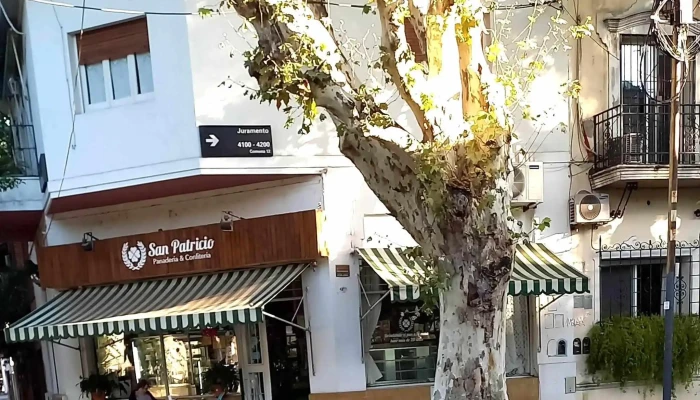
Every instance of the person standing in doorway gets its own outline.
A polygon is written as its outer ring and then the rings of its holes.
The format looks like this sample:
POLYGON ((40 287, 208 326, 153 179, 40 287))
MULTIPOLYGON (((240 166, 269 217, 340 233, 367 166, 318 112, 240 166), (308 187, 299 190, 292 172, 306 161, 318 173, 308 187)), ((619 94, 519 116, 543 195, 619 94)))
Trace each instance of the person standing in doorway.
POLYGON ((143 379, 138 382, 135 390, 130 394, 129 400, 156 400, 154 396, 150 393, 149 388, 150 390, 150 384, 148 380, 143 379))

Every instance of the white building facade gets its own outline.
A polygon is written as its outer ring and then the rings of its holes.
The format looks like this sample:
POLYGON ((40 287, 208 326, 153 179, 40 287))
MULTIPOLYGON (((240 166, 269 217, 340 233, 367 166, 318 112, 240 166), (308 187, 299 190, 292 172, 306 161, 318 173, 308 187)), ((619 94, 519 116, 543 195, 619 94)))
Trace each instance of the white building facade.
MULTIPOLYGON (((16 330, 18 341, 40 339, 48 394, 78 400, 80 378, 94 372, 114 372, 132 385, 136 378, 151 379, 156 396, 195 397, 205 392, 203 373, 216 361, 237 362, 242 379, 237 391, 256 399, 308 398, 313 399, 428 399, 436 357, 436 329, 430 317, 416 311, 419 303, 395 301, 393 291, 359 249, 383 250, 416 244, 368 189, 358 171, 339 153, 337 137, 329 121, 316 123, 308 135, 298 135, 295 127, 285 128, 286 115, 243 94, 253 83, 240 56, 252 39, 239 31, 240 19, 233 14, 202 18, 192 14, 205 4, 192 0, 90 0, 88 10, 28 0, 18 0, 5 7, 19 34, 6 27, 3 112, 10 115, 15 155, 23 176, 21 186, 0 194, 0 239, 32 242, 30 255, 40 266, 43 288, 36 287, 37 305, 59 308, 61 299, 75 296, 105 313, 73 312, 64 301, 64 312, 31 317, 23 326, 66 326, 67 331, 16 330), (247 324, 220 324, 227 311, 215 308, 228 300, 186 297, 198 290, 162 290, 162 297, 128 297, 130 284, 210 289, 215 295, 226 286, 207 286, 202 277, 256 270, 270 271, 293 264, 302 266, 254 308, 231 301, 231 308, 248 314, 247 324), (209 254, 212 260, 167 261, 172 255, 149 249, 191 238, 217 237, 213 248, 184 251, 184 257, 209 254), (255 153, 235 151, 219 156, 212 148, 224 146, 237 128, 267 131, 255 153), (205 325, 167 325, 175 314, 207 317, 205 325), (110 327, 91 334, 73 334, 71 326, 90 322, 110 327), (90 304, 90 289, 113 291, 90 304), (112 12, 108 9, 150 11, 148 16, 112 12), (129 321, 141 320, 147 329, 128 329, 129 321), (177 303, 179 292, 200 309, 177 303), (287 232, 296 232, 315 246, 306 246, 287 232), (264 323, 250 316, 250 311, 265 312, 264 323), (244 224, 258 240, 247 242, 244 224), (314 212, 319 224, 306 222, 314 212)), ((595 33, 547 60, 546 73, 533 84, 533 113, 547 113, 541 125, 519 124, 520 145, 529 155, 519 163, 544 171, 525 173, 527 193, 513 213, 527 228, 548 217, 552 226, 530 238, 579 274, 586 287, 542 295, 509 295, 507 370, 510 399, 574 400, 642 396, 636 389, 622 393, 614 384, 596 384, 585 368, 587 333, 595 323, 610 316, 661 312, 659 260, 664 257, 666 217, 664 111, 639 100, 639 87, 662 97, 669 77, 651 67, 666 62, 646 41, 652 2, 563 2, 570 13, 593 18, 595 33), (570 200, 583 190, 608 195, 611 219, 602 211, 599 223, 571 223, 570 200), (561 94, 561 83, 578 79, 583 87, 579 99, 561 94), (652 288, 651 294, 641 296, 640 281, 652 288)), ((694 197, 700 177, 694 82, 688 91, 680 205, 680 239, 689 243, 680 273, 687 275, 687 296, 680 302, 682 310, 697 314, 700 301, 699 205, 694 197)), ((352 37, 376 28, 360 8, 330 9, 352 37)), ((395 101, 390 111, 402 124, 415 124, 407 108, 395 101)), ((517 11, 512 18, 515 26, 527 25, 527 11, 517 11)), ((541 19, 534 34, 546 33, 548 18, 541 19)), ((682 398, 696 396, 693 388, 676 393, 682 398)), ((546 17, 557 13, 549 6, 546 17)))

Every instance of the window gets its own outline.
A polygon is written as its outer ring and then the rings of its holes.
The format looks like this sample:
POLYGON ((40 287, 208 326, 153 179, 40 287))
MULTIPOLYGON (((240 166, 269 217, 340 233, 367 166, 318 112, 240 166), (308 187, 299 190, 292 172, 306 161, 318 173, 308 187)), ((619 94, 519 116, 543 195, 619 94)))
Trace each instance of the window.
MULTIPOLYGON (((361 293, 361 314, 365 316, 361 323, 368 386, 408 384, 430 382, 434 381, 440 332, 439 310, 435 309, 432 313, 424 311, 421 301, 392 302, 389 296, 382 298, 389 286, 368 266, 363 264, 360 275, 363 293, 361 293)), ((530 322, 530 298, 526 296, 508 296, 506 307, 506 376, 530 375, 531 371, 530 322)))
POLYGON ((388 290, 387 284, 368 266, 364 265, 361 269, 361 279, 364 292, 361 296, 361 311, 365 317, 362 321, 362 336, 368 386, 392 385, 430 382, 434 380, 436 366, 439 335, 439 310, 430 313, 423 312, 421 301, 392 302, 389 296, 384 296, 388 290))
POLYGON ((89 109, 99 108, 126 103, 153 91, 154 87, 152 73, 147 21, 145 17, 135 20, 88 31, 76 36, 76 42, 84 108, 89 109))
POLYGON ((613 262, 601 266, 601 318, 605 319, 614 316, 660 315, 662 302, 661 296, 664 264, 658 259, 639 259, 635 260, 626 260, 617 265, 613 262))
MULTIPOLYGON (((600 272, 600 306, 601 320, 619 316, 638 316, 661 315, 665 296, 665 282, 664 271, 666 263, 666 257, 660 256, 661 250, 657 248, 653 250, 635 250, 634 253, 647 253, 648 257, 621 258, 620 254, 631 254, 630 250, 601 251, 600 272)), ((700 310, 700 261, 695 254, 697 250, 683 249, 686 254, 676 257, 675 312, 681 314, 697 314, 700 310)))
POLYGON ((507 296, 505 312, 506 314, 506 376, 527 376, 531 374, 531 355, 530 318, 530 302, 532 298, 529 296, 507 296))
MULTIPOLYGON (((203 395, 207 392, 202 376, 214 363, 223 363, 227 365, 238 365, 238 348, 234 333, 210 329, 202 332, 148 336, 144 335, 134 336, 115 335, 97 337, 95 343, 98 372, 111 374, 121 384, 109 398, 128 398, 139 379, 147 379, 152 385, 150 391, 155 397, 203 395)), ((238 392, 237 384, 231 391, 238 392)))
MULTIPOLYGON (((624 155, 623 163, 639 163, 668 164, 669 146, 668 133, 670 129, 670 106, 667 101, 671 98, 671 85, 672 65, 671 58, 658 44, 653 38, 645 35, 622 35, 620 53, 620 97, 623 118, 622 127, 622 135, 614 146, 620 154, 624 155)), ((691 61, 688 68, 687 81, 682 90, 681 104, 695 104, 695 62, 691 61)), ((693 118, 689 115, 683 118, 693 118)))

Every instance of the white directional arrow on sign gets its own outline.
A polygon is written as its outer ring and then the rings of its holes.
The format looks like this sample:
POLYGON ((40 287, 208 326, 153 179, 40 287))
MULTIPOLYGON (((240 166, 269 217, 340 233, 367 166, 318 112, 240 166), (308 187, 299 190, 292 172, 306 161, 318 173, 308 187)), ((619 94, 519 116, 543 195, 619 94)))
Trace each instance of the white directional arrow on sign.
POLYGON ((210 147, 215 147, 219 142, 220 141, 216 135, 210 134, 208 138, 205 141, 208 143, 210 143, 210 147))

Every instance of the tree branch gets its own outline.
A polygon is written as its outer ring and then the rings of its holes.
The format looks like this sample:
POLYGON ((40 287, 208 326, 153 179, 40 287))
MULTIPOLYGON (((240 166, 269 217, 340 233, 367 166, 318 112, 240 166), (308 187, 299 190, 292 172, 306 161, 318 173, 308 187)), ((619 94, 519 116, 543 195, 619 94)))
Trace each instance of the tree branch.
MULTIPOLYGON (((427 78, 422 65, 415 63, 415 57, 406 40, 404 18, 403 13, 408 10, 408 0, 377 0, 382 30, 382 46, 386 52, 383 58, 383 67, 396 87, 401 97, 407 104, 414 115, 423 135, 423 141, 432 141, 435 137, 434 127, 428 120, 422 106, 421 89, 427 86, 427 78)), ((419 23, 423 30, 417 32, 419 39, 424 37, 424 25, 419 23)))
POLYGON ((257 34, 260 53, 253 54, 248 62, 249 72, 259 82, 262 100, 276 101, 280 104, 279 98, 273 98, 269 93, 296 90, 297 80, 305 88, 295 93, 302 104, 313 102, 313 106, 325 109, 337 128, 341 142, 340 151, 352 161, 362 174, 371 189, 428 254, 442 254, 434 243, 442 243, 438 222, 424 196, 425 191, 422 183, 418 178, 418 167, 415 159, 409 148, 414 141, 412 135, 400 126, 376 104, 371 94, 351 84, 353 74, 344 72, 352 69, 340 52, 336 39, 317 17, 322 14, 312 12, 304 2, 296 0, 282 0, 286 2, 238 0, 227 3, 251 24, 257 34), (321 61, 312 65, 291 65, 290 54, 284 52, 291 46, 295 55, 303 53, 310 44, 321 61), (293 78, 294 88, 287 86, 286 77, 280 77, 280 70, 289 73, 289 69, 298 68, 293 78), (299 42, 300 35, 312 42, 299 42), (288 16, 279 19, 276 14, 288 16), (304 98, 307 88, 309 98, 304 98))

